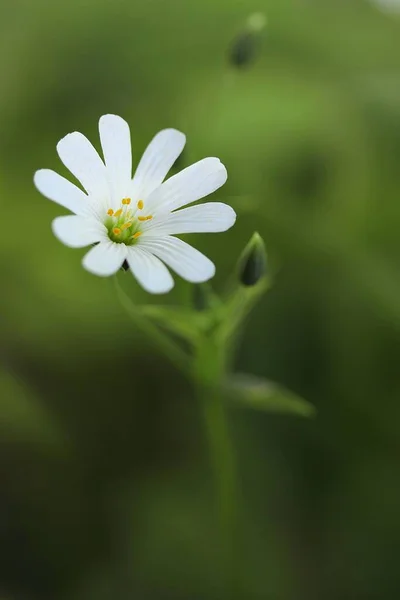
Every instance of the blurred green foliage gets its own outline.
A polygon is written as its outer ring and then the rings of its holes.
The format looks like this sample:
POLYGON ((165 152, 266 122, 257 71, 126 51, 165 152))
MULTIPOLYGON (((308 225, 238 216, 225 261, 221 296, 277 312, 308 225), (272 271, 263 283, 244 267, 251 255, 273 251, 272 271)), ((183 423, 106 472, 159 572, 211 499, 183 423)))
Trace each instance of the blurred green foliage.
MULTIPOLYGON (((400 516, 399 449, 400 419, 400 170, 400 20, 365 0, 259 0, 256 6, 249 0, 94 0, 59 2, 44 0, 0 1, 0 199, 3 223, 0 245, 1 280, 0 471, 1 590, 7 599, 103 600, 137 598, 149 600, 224 599, 213 487, 199 408, 191 385, 149 346, 119 307, 111 281, 88 275, 79 264, 84 251, 66 249, 52 235, 49 222, 62 211, 35 191, 31 179, 36 168, 49 167, 65 174, 54 149, 57 141, 71 130, 83 131, 98 147, 97 120, 103 113, 118 113, 130 123, 136 160, 154 133, 169 125, 185 131, 189 141, 177 169, 206 156, 218 156, 226 164, 230 179, 215 197, 231 204, 239 214, 236 226, 226 234, 195 236, 194 243, 217 263, 216 289, 220 289, 255 228, 265 239, 276 283, 250 317, 236 368, 280 382, 317 406, 317 418, 309 420, 232 409, 229 413, 240 471, 242 516, 239 530, 241 596, 247 600, 393 599, 399 591, 400 516), (229 50, 252 10, 266 11, 269 20, 253 64, 237 71, 228 63, 229 50)), ((165 302, 188 304, 191 297, 190 287, 180 281, 165 302)), ((148 297, 126 273, 124 287, 136 302, 158 301, 148 297)))

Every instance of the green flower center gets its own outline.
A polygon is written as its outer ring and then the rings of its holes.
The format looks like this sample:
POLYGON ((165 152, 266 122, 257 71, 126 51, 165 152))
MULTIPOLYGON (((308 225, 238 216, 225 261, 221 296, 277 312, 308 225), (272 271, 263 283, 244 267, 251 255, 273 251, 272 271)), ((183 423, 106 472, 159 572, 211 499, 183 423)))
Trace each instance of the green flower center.
POLYGON ((143 222, 153 219, 152 215, 147 216, 143 216, 142 212, 144 207, 144 202, 140 199, 136 205, 136 210, 131 208, 131 198, 124 198, 121 203, 121 207, 115 211, 110 208, 107 212, 107 216, 104 223, 107 229, 110 240, 116 243, 123 243, 126 245, 134 245, 142 234, 141 225, 143 222))

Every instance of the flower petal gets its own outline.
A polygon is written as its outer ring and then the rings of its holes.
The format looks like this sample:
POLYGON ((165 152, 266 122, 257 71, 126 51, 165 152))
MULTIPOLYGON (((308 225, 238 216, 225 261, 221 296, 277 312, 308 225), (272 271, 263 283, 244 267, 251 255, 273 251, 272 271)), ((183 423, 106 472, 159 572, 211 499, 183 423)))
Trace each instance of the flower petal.
POLYGON ((174 129, 165 129, 156 134, 146 149, 140 161, 135 173, 132 183, 130 195, 137 200, 144 199, 156 188, 162 183, 172 166, 183 150, 186 140, 185 135, 179 131, 174 129))
POLYGON ((83 247, 98 242, 105 237, 105 227, 99 222, 91 218, 73 215, 57 217, 52 223, 52 229, 54 234, 61 242, 70 247, 77 248, 83 247))
POLYGON ((164 262, 183 278, 190 282, 197 283, 206 281, 214 276, 215 272, 215 266, 206 256, 188 244, 177 238, 168 236, 160 239, 144 237, 140 239, 140 247, 147 250, 159 258, 164 262))
POLYGON ((236 219, 236 213, 229 205, 222 203, 214 202, 210 202, 183 209, 170 213, 163 219, 161 215, 159 219, 156 218, 149 222, 149 226, 146 230, 146 236, 157 236, 175 234, 212 232, 222 232, 232 227, 236 219))
POLYGON ((169 179, 153 191, 146 201, 146 212, 149 213, 160 211, 163 213, 174 210, 180 207, 193 202, 212 193, 224 184, 227 179, 227 170, 218 158, 208 157, 188 167, 179 173, 169 179))
POLYGON ((49 169, 41 169, 34 174, 34 183, 38 190, 47 198, 68 209, 76 214, 84 214, 88 208, 88 196, 76 186, 55 172, 49 169))
POLYGON ((95 149, 86 137, 78 132, 73 132, 64 137, 57 145, 57 151, 63 163, 80 182, 87 192, 97 200, 105 202, 109 194, 109 189, 106 174, 106 167, 95 149))
POLYGON ((99 121, 99 131, 109 182, 112 187, 113 197, 114 203, 120 204, 122 198, 126 197, 129 192, 129 188, 132 176, 132 165, 131 142, 129 124, 119 116, 109 114, 101 117, 99 121))
POLYGON ((174 285, 174 281, 166 266, 157 258, 145 249, 141 249, 137 244, 136 246, 128 248, 127 259, 130 268, 134 276, 138 282, 147 292, 155 294, 168 293, 174 285))
POLYGON ((85 269, 93 274, 104 277, 114 275, 122 265, 126 257, 127 251, 125 244, 117 244, 107 240, 93 247, 84 257, 82 263, 85 269))

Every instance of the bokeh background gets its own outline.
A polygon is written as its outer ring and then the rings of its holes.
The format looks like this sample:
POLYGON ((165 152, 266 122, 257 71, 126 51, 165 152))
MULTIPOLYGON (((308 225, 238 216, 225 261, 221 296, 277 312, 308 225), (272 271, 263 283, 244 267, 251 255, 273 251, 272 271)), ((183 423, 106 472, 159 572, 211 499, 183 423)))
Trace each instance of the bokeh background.
MULTIPOLYGON (((52 235, 49 222, 64 211, 35 192, 31 179, 36 168, 48 167, 65 173, 54 150, 58 140, 72 130, 82 131, 98 146, 97 122, 101 114, 114 112, 130 122, 136 161, 156 131, 169 125, 185 131, 189 141, 176 169, 207 156, 219 156, 228 168, 229 182, 214 198, 229 202, 239 214, 236 226, 225 234, 196 236, 193 242, 217 263, 216 290, 220 290, 255 228, 265 239, 275 283, 248 320, 235 367, 277 381, 312 402, 318 410, 314 420, 229 408, 241 486, 239 573, 246 600, 396 599, 400 588, 400 169, 400 20, 395 1, 339 0, 74 0, 54 2, 47 0, 0 0, 0 267, 1 271, 0 478, 0 592, 3 600, 211 600, 228 598, 221 575, 215 493, 200 410, 192 385, 159 354, 127 318, 117 301, 112 282, 89 275, 79 265, 84 251, 65 248, 52 235), (269 22, 253 47, 244 37, 248 16, 256 10, 265 14, 269 22)), ((163 302, 189 305, 191 288, 181 280, 163 302)), ((122 283, 135 302, 160 302, 140 290, 127 273, 122 283)))

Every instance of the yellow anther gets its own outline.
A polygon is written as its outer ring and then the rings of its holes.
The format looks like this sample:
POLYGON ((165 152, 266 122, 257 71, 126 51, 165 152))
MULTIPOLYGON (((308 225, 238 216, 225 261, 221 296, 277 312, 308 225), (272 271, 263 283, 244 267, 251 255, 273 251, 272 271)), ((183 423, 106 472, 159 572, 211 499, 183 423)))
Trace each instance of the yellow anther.
POLYGON ((134 239, 136 239, 142 235, 142 232, 139 231, 135 233, 132 237, 134 239))
POLYGON ((131 203, 131 199, 129 198, 125 198, 122 200, 122 204, 125 205, 129 205, 131 203))
POLYGON ((139 200, 137 203, 137 208, 140 210, 142 210, 144 206, 144 204, 143 200, 139 200))
POLYGON ((133 222, 126 222, 121 226, 121 230, 123 231, 130 227, 131 227, 132 223, 133 222))
POLYGON ((107 212, 107 213, 109 216, 113 216, 114 212, 113 209, 110 208, 107 212))
POLYGON ((117 227, 115 228, 113 228, 112 232, 113 230, 114 235, 119 235, 121 233, 121 229, 117 227))
POLYGON ((142 221, 147 221, 152 219, 153 218, 150 214, 150 216, 140 216, 139 215, 138 220, 144 222, 142 221))
POLYGON ((114 214, 115 217, 119 217, 122 213, 122 209, 121 208, 117 210, 114 214))

